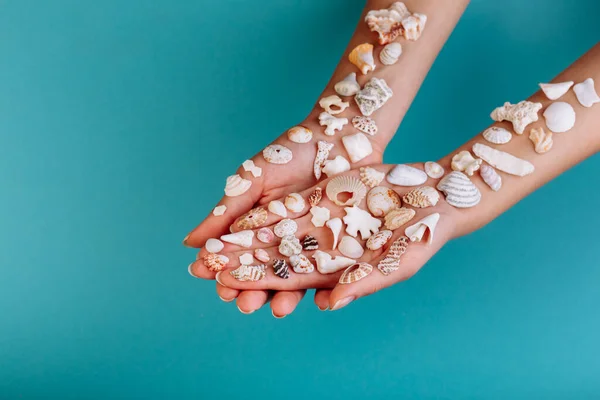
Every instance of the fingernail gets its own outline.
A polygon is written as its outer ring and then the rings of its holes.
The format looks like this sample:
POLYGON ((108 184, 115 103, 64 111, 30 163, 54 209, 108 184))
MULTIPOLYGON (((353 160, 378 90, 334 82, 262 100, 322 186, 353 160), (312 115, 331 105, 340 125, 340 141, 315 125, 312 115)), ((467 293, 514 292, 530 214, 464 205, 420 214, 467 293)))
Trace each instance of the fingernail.
POLYGON ((278 316, 274 314, 273 310, 270 312, 272 312, 272 316, 277 319, 282 319, 286 317, 286 315, 282 316, 278 316))
POLYGON ((219 273, 218 271, 215 277, 216 280, 220 285, 225 286, 221 281, 220 278, 220 276, 223 271, 219 271, 219 273))
POLYGON ((194 263, 191 263, 188 267, 188 272, 192 277, 197 278, 197 276, 195 276, 192 272, 192 267, 194 263))
POLYGON ((328 306, 324 308, 322 308, 318 306, 318 309, 321 311, 326 311, 330 308, 328 306))
POLYGON ((189 246, 187 242, 189 238, 190 235, 187 235, 183 240, 182 242, 183 246, 188 247, 192 247, 190 246, 189 246))
POLYGON ((336 302, 332 309, 330 310, 333 311, 338 310, 346 306, 354 300, 355 298, 354 296, 350 296, 336 302))
POLYGON ((241 310, 239 306, 237 306, 238 310, 243 314, 248 315, 253 313, 254 311, 255 310, 247 312, 246 312, 242 310, 241 310))
POLYGON ((218 296, 220 299, 221 300, 224 302, 228 303, 234 300, 232 299, 225 299, 220 296, 218 296))

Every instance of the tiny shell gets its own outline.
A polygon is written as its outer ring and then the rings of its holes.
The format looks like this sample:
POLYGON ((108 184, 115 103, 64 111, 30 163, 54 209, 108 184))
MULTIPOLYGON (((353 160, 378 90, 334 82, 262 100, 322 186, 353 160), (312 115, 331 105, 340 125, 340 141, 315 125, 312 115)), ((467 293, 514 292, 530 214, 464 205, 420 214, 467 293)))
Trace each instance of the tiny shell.
POLYGON ((342 137, 342 141, 345 148, 349 156, 351 161, 354 163, 358 162, 370 155, 373 151, 372 146, 369 140, 365 134, 359 132, 355 134, 342 137))
POLYGON ((327 220, 326 226, 331 230, 333 235, 334 241, 333 240, 332 250, 335 250, 337 246, 338 238, 343 226, 342 221, 340 218, 334 218, 328 221, 327 220))
POLYGON ((265 266, 263 265, 249 266, 251 265, 242 265, 229 273, 237 280, 240 281, 249 281, 253 282, 261 280, 265 277, 265 266))
POLYGON ((502 179, 500 175, 496 172, 494 168, 486 164, 483 164, 480 170, 480 174, 483 180, 493 191, 499 191, 502 185, 502 179))
POLYGON ((423 31, 427 21, 426 15, 417 13, 415 13, 403 19, 402 23, 404 30, 403 34, 406 39, 415 41, 419 39, 423 31))
POLYGON ((355 95, 354 99, 363 116, 369 116, 374 112, 381 108, 393 95, 393 91, 389 87, 384 79, 374 77, 355 95))
POLYGON ((392 65, 396 63, 402 53, 402 47, 400 43, 394 42, 395 43, 390 43, 386 45, 380 53, 379 58, 383 65, 392 65))
POLYGON ((266 147, 263 151, 263 156, 266 161, 273 164, 286 164, 291 161, 293 157, 292 152, 289 148, 278 144, 274 144, 266 147))
POLYGON ((252 241, 255 233, 251 230, 245 230, 238 232, 224 235, 220 237, 220 240, 229 243, 241 246, 242 247, 248 248, 252 246, 252 241))
POLYGON ((260 229, 259 229, 256 234, 258 240, 263 243, 270 243, 274 240, 275 236, 273 232, 270 228, 264 227, 260 229))
POLYGON ((367 188, 361 181, 356 178, 349 176, 337 176, 329 181, 326 187, 326 194, 328 198, 338 206, 349 206, 358 204, 363 200, 367 193, 367 188), (338 195, 344 193, 350 193, 351 197, 344 202, 343 202, 338 199, 338 195))
POLYGON ((594 86, 594 80, 591 78, 589 78, 574 86, 573 89, 580 104, 585 107, 590 107, 594 104, 600 102, 600 98, 597 93, 594 86))
POLYGON ((383 230, 373 235, 368 239, 366 243, 366 247, 370 250, 378 250, 384 246, 391 238, 394 233, 390 230, 383 230))
POLYGON ((352 207, 345 207, 346 216, 343 217, 343 220, 346 225, 346 233, 354 237, 360 232, 362 240, 366 240, 373 234, 378 232, 382 222, 378 219, 373 217, 366 211, 355 205, 352 207))
POLYGON ((469 151, 465 150, 460 152, 453 156, 451 164, 451 168, 455 171, 464 172, 466 175, 471 176, 479 169, 482 163, 482 159, 476 159, 471 155, 469 151))
POLYGON ((228 177, 226 181, 225 195, 229 197, 235 197, 240 195, 248 191, 252 184, 252 182, 248 180, 241 178, 241 176, 237 174, 228 177))
POLYGON ((290 264, 292 265, 294 272, 299 273, 312 273, 314 270, 314 266, 310 260, 306 256, 302 254, 298 254, 290 256, 290 264))
POLYGON ((313 258, 315 259, 317 266, 317 270, 322 274, 327 274, 334 273, 338 271, 351 265, 356 262, 355 260, 340 256, 334 258, 329 254, 322 251, 318 250, 314 253, 313 258))
POLYGON ((369 264, 364 262, 360 262, 352 265, 345 270, 340 277, 339 282, 341 284, 348 284, 356 282, 366 277, 373 271, 373 267, 369 264))
POLYGON ((270 261, 270 257, 267 251, 263 249, 255 249, 254 252, 254 258, 262 262, 266 262, 270 261))
POLYGON ((538 113, 542 107, 542 103, 535 103, 527 101, 522 101, 514 105, 506 101, 503 106, 495 109, 491 114, 491 118, 495 121, 501 122, 506 120, 512 122, 513 128, 517 134, 523 134, 525 127, 531 123, 538 120, 538 113))
POLYGON ((377 186, 369 191, 367 197, 367 207, 368 209, 374 217, 383 217, 390 211, 401 207, 401 200, 399 195, 392 189, 381 186, 377 186))
POLYGON ((268 215, 266 210, 260 206, 256 208, 252 209, 242 216, 240 218, 237 223, 237 227, 242 230, 255 228, 259 227, 264 224, 267 220, 268 215))
POLYGON ((445 171, 443 167, 439 164, 438 163, 429 161, 425 163, 425 171, 426 173, 430 178, 437 179, 441 178, 444 175, 445 171))
POLYGON ((306 235, 302 241, 302 246, 305 251, 311 251, 318 250, 319 247, 318 242, 314 237, 310 235, 306 235))
POLYGON ((398 164, 387 174, 387 181, 392 184, 399 186, 417 186, 422 184, 427 181, 427 174, 419 169, 402 164, 398 164))
POLYGON ((363 75, 365 75, 374 70, 376 66, 374 61, 373 54, 373 45, 369 43, 365 43, 360 45, 359 45, 352 50, 349 55, 349 61, 356 66, 360 70, 363 75))
POLYGON ((399 268, 400 264, 401 256, 406 252, 409 242, 409 238, 402 236, 393 242, 386 256, 377 266, 381 273, 386 276, 395 271, 399 268))
POLYGON ((398 209, 390 211, 385 217, 385 227, 389 230, 394 230, 400 227, 410 221, 416 215, 416 211, 408 208, 403 207, 398 209))
POLYGON ((544 129, 540 127, 540 128, 531 128, 529 139, 533 142, 535 151, 540 154, 548 152, 552 147, 553 143, 552 132, 545 132, 544 129))
POLYGON ((322 112, 319 116, 319 124, 322 126, 327 126, 324 132, 326 135, 331 136, 335 135, 336 131, 342 130, 344 126, 348 123, 348 118, 341 118, 335 117, 330 114, 326 112, 322 112))
POLYGON ((570 88, 574 83, 573 81, 569 81, 565 82, 551 84, 547 83, 540 83, 539 85, 542 90, 548 99, 552 100, 556 100, 564 95, 570 88))
POLYGON ((204 255, 203 260, 204 264, 210 271, 214 272, 218 272, 223 270, 227 264, 229 260, 226 256, 220 255, 213 253, 209 253, 204 255))
POLYGON ((282 238, 286 236, 293 235, 295 234, 298 228, 297 224, 294 220, 288 219, 283 219, 275 225, 274 229, 274 233, 277 237, 282 238))
POLYGON ((509 142, 512 138, 512 134, 507 130, 503 128, 494 126, 485 130, 482 134, 485 140, 491 143, 496 144, 505 144, 509 142))
POLYGON ((361 258, 364 253, 364 250, 360 243, 354 238, 350 236, 344 236, 341 240, 338 247, 339 252, 344 256, 355 259, 361 258))
POLYGON ((384 45, 393 41, 399 36, 403 34, 404 28, 402 24, 402 20, 411 15, 403 2, 395 2, 388 9, 372 10, 367 13, 365 20, 370 30, 378 34, 378 40, 379 44, 384 45))
POLYGON ((550 131, 557 133, 561 133, 569 131, 574 126, 576 118, 575 112, 573 108, 569 103, 563 102, 554 102, 547 107, 543 114, 547 126, 550 131))
POLYGON ((404 196, 402 200, 406 203, 414 207, 419 208, 425 208, 434 206, 438 203, 440 196, 438 191, 432 187, 427 186, 424 186, 413 189, 404 196))
POLYGON ((375 122, 372 118, 364 116, 355 116, 352 120, 352 124, 356 129, 360 131, 368 134, 372 136, 376 134, 378 130, 377 126, 375 122))
POLYGON ((350 164, 347 159, 342 156, 338 155, 335 159, 331 160, 326 160, 323 165, 322 172, 326 174, 329 178, 339 174, 350 170, 351 168, 350 164))
POLYGON ((339 96, 335 95, 331 95, 320 99, 319 104, 325 111, 331 115, 336 115, 341 113, 351 105, 347 102, 344 102, 339 96))
POLYGON ((385 177, 385 173, 377 171, 373 168, 369 167, 360 167, 360 178, 361 182, 367 186, 372 188, 378 185, 382 182, 385 177))
POLYGON ((321 187, 317 187, 308 197, 308 201, 311 206, 317 206, 320 202, 322 198, 322 191, 321 187))
POLYGON ((461 172, 456 171, 452 171, 441 180, 438 184, 437 189, 445 193, 448 204, 457 208, 468 208, 477 205, 481 199, 481 194, 477 187, 472 183, 466 175, 461 172))
POLYGON ((283 255, 289 257, 300 254, 302 250, 302 246, 299 240, 295 236, 291 235, 283 237, 281 242, 278 248, 279 252, 283 255))
POLYGON ((431 244, 433 240, 435 229, 440 217, 440 213, 435 213, 426 217, 419 221, 415 224, 405 229, 405 235, 413 242, 420 242, 427 231, 429 231, 428 243, 431 244))
POLYGON ((254 258, 252 254, 248 253, 245 253, 239 256, 239 260, 240 264, 245 265, 250 265, 254 262, 254 258))
POLYGON ((262 168, 256 166, 252 160, 247 160, 242 163, 242 168, 247 172, 251 172, 251 174, 255 177, 260 177, 262 174, 262 168))
POLYGON ((334 146, 334 144, 324 141, 318 141, 317 146, 317 153, 314 161, 313 168, 314 175, 317 180, 321 179, 322 172, 322 168, 324 164, 328 157, 331 150, 334 146))
POLYGON ((210 253, 217 253, 221 251, 224 247, 224 245, 220 240, 213 238, 211 238, 206 241, 204 248, 210 253))
POLYGON ((221 205, 214 208, 212 214, 215 216, 222 216, 225 212, 227 208, 225 205, 221 205))
POLYGON ((300 194, 298 193, 290 193, 285 199, 284 204, 285 202, 285 207, 290 211, 298 213, 303 211, 306 205, 304 200, 300 194))
POLYGON ((352 96, 356 94, 360 90, 360 86, 356 79, 356 73, 352 72, 341 81, 335 84, 334 88, 336 92, 341 96, 347 97, 348 96, 352 96))
POLYGON ((274 274, 279 277, 283 279, 288 279, 290 275, 289 273, 289 269, 286 261, 282 259, 278 259, 274 260, 273 265, 274 274))
POLYGON ((303 126, 295 126, 287 131, 287 136, 290 141, 301 144, 310 142, 313 136, 313 134, 311 130, 303 126))
POLYGON ((477 143, 473 145, 473 152, 479 157, 495 168, 504 172, 521 177, 533 173, 535 169, 534 165, 527 161, 516 157, 508 153, 500 151, 483 144, 477 143))
POLYGON ((327 207, 311 206, 310 213, 312 214, 311 223, 316 227, 323 227, 330 218, 330 211, 327 207))
POLYGON ((279 200, 275 200, 270 202, 268 206, 268 210, 272 213, 278 216, 285 218, 287 217, 287 211, 284 204, 280 201, 279 200))

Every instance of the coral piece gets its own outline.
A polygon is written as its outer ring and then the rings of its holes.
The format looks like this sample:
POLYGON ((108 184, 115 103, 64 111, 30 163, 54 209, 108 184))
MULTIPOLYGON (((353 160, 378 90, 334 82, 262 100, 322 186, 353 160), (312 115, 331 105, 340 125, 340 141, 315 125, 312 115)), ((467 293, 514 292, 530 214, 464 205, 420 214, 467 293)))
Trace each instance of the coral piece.
POLYGON ((373 235, 367 240, 366 245, 368 249, 373 251, 378 250, 384 246, 391 238, 394 233, 390 230, 382 230, 377 233, 373 235))
POLYGON ((337 246, 339 235, 343 227, 342 220, 339 218, 334 218, 327 221, 326 226, 331 230, 333 235, 334 241, 333 240, 332 250, 335 250, 337 246))
POLYGON ((345 257, 339 256, 334 258, 329 254, 320 250, 318 250, 314 253, 313 258, 315 259, 317 266, 317 270, 322 274, 329 274, 334 273, 355 263, 356 261, 345 257))
POLYGON ((331 95, 321 99, 319 102, 319 106, 323 108, 325 111, 331 115, 336 115, 341 113, 351 105, 347 102, 344 102, 339 96, 335 95, 331 95))
POLYGON ((468 208, 477 205, 481 199, 481 194, 478 189, 463 172, 453 171, 440 180, 436 188, 446 194, 446 201, 451 205, 457 208, 468 208))
POLYGON ((330 210, 325 207, 314 206, 309 210, 312 215, 311 222, 316 227, 323 227, 330 218, 330 210))
POLYGON ((329 181, 326 187, 326 194, 328 198, 338 206, 351 206, 359 203, 363 200, 367 193, 367 189, 365 185, 356 178, 349 176, 337 176, 329 181), (341 194, 349 194, 351 195, 346 201, 342 201, 337 197, 341 194))
POLYGON ((354 238, 349 236, 344 236, 341 240, 338 247, 338 251, 344 256, 354 259, 360 258, 364 254, 364 250, 360 243, 354 238))
POLYGON ((311 273, 314 271, 314 265, 304 254, 300 254, 290 256, 290 264, 292 265, 294 272, 302 274, 311 273))
POLYGON ((373 271, 373 267, 369 264, 364 262, 360 262, 352 265, 345 270, 340 277, 339 282, 341 284, 348 284, 356 282, 366 277, 373 271))
POLYGON ((362 183, 371 188, 375 187, 381 183, 385 177, 385 173, 377 171, 373 168, 369 167, 360 167, 360 179, 362 183))
POLYGON ((285 197, 284 204, 285 206, 289 211, 297 213, 302 212, 304 209, 306 204, 302 196, 298 193, 292 193, 285 197))
POLYGON ((308 197, 308 201, 311 206, 317 206, 320 202, 322 198, 322 191, 321 187, 317 187, 308 197))
POLYGON ((431 244, 433 240, 435 229, 440 218, 440 213, 435 213, 426 217, 419 221, 415 224, 410 226, 405 229, 405 235, 409 238, 411 242, 420 242, 427 231, 429 231, 428 244, 431 244))
POLYGON ((255 177, 260 177, 262 174, 262 168, 256 166, 252 160, 247 160, 242 163, 242 167, 244 171, 249 172, 255 177))
POLYGON ((480 174, 483 180, 493 191, 499 191, 502 185, 502 179, 500 175, 496 172, 494 168, 486 164, 483 164, 480 170, 480 174))
POLYGON ((444 175, 445 171, 443 167, 439 164, 438 163, 429 161, 425 163, 424 168, 426 173, 430 178, 437 179, 441 178, 444 175))
POLYGON ((282 259, 278 259, 274 260, 273 265, 274 274, 279 277, 283 279, 288 279, 290 275, 289 273, 289 269, 286 261, 282 259))
POLYGON ((343 221, 346 225, 346 233, 354 237, 360 232, 362 240, 368 239, 373 233, 377 233, 382 223, 379 219, 373 217, 366 211, 355 205, 352 207, 345 207, 346 216, 343 217, 343 221))
POLYGON ((355 116, 352 120, 352 125, 358 130, 372 136, 376 134, 378 130, 377 126, 375 122, 372 118, 364 116, 355 116))
POLYGON ((563 102, 554 102, 547 107, 543 114, 547 126, 550 131, 557 133, 561 133, 569 131, 575 125, 576 115, 574 109, 569 103, 563 102))
POLYGON ((321 179, 322 170, 324 163, 327 159, 331 150, 334 146, 334 144, 324 141, 318 141, 317 146, 317 153, 314 161, 313 168, 314 175, 317 180, 321 179))
POLYGON ((217 253, 221 251, 224 247, 224 245, 220 240, 213 238, 211 238, 206 241, 204 248, 210 253, 217 253))
POLYGON ((311 251, 318 250, 318 243, 317 239, 310 235, 306 235, 302 241, 302 246, 305 251, 311 251))
POLYGON ((227 207, 225 205, 221 205, 214 208, 212 214, 215 216, 222 216, 226 211, 227 207))
POLYGON ((292 151, 288 148, 284 146, 278 144, 274 144, 266 147, 263 151, 263 156, 266 161, 273 164, 286 164, 292 160, 293 156, 292 151))
POLYGON ((506 173, 522 177, 533 173, 535 169, 534 165, 527 161, 516 157, 508 153, 500 151, 483 144, 477 143, 473 146, 473 153, 482 159, 492 166, 506 173))
POLYGON ((342 130, 344 126, 348 123, 348 118, 341 118, 335 117, 330 114, 326 112, 322 112, 319 116, 319 125, 327 127, 324 132, 326 135, 331 136, 335 135, 336 131, 342 130))
POLYGON ((402 164, 398 164, 387 174, 387 181, 392 184, 399 186, 417 186, 422 184, 427 181, 427 174, 419 169, 402 164))
POLYGON ((292 235, 283 237, 281 242, 278 248, 279 252, 283 255, 289 257, 300 254, 302 250, 302 246, 298 238, 292 235))
POLYGON ((259 227, 264 224, 267 220, 268 215, 266 210, 260 206, 256 208, 252 209, 245 214, 241 216, 237 223, 237 227, 243 230, 255 228, 259 227))
POLYGON ((273 232, 270 228, 264 227, 260 229, 259 229, 256 234, 258 240, 263 243, 270 243, 274 240, 275 236, 273 232))
POLYGON ((390 43, 386 45, 380 53, 379 57, 382 64, 387 65, 392 65, 396 63, 402 53, 402 47, 400 43, 394 42, 396 43, 390 43))
POLYGON ((403 2, 395 2, 388 9, 372 10, 367 13, 365 20, 370 30, 378 34, 378 40, 379 44, 384 45, 390 43, 405 32, 402 22, 405 18, 409 17, 411 14, 406 7, 403 2))
POLYGON ((372 71, 374 71, 376 67, 373 56, 373 45, 369 43, 365 43, 360 45, 359 45, 352 50, 349 55, 349 61, 353 64, 360 70, 363 75, 365 75, 372 71))
POLYGON ((241 246, 242 247, 248 248, 252 246, 252 241, 255 233, 251 230, 245 230, 238 232, 224 235, 220 237, 220 240, 229 243, 241 246))
POLYGON ((393 92, 386 83, 384 79, 373 77, 364 87, 364 88, 357 93, 354 98, 361 112, 365 116, 369 116, 380 108, 393 96, 393 92))
POLYGON ((416 215, 416 211, 408 208, 403 207, 398 209, 390 211, 385 217, 385 227, 389 230, 394 230, 400 227, 410 221, 416 215))
POLYGON ((226 181, 225 191, 225 195, 229 197, 235 197, 240 195, 244 193, 250 189, 252 182, 248 180, 241 178, 241 176, 237 174, 228 177, 226 181))
POLYGON ((342 156, 338 155, 332 160, 326 160, 323 165, 322 172, 326 174, 328 178, 338 175, 342 173, 350 170, 351 168, 350 164, 347 159, 342 156))
POLYGON ((229 261, 229 260, 226 256, 213 253, 208 253, 203 256, 203 260, 204 264, 210 271, 214 272, 218 272, 223 270, 229 261))
POLYGON ((517 134, 523 134, 525 127, 531 123, 538 120, 538 113, 542 107, 542 103, 535 103, 527 101, 522 101, 514 105, 506 101, 503 106, 495 109, 491 114, 491 118, 495 121, 499 122, 504 121, 509 121, 513 124, 513 128, 517 134))
POLYGON ((267 251, 263 249, 255 249, 254 252, 254 258, 255 258, 259 261, 266 263, 266 262, 270 261, 270 257, 267 251))
POLYGON ((274 200, 269 203, 268 207, 268 211, 269 211, 274 214, 283 218, 287 218, 287 210, 282 202, 278 200, 274 200))
POLYGON ((290 141, 301 144, 310 142, 313 136, 313 132, 309 129, 303 126, 295 126, 287 131, 287 136, 290 141))
POLYGON ((494 127, 487 128, 482 134, 485 140, 491 143, 496 144, 505 144, 509 142, 512 138, 512 134, 507 130, 503 128, 492 126, 494 127))
POLYGON ((351 161, 355 163, 360 161, 370 155, 373 151, 372 146, 369 140, 365 134, 359 132, 352 135, 349 135, 342 137, 342 141, 345 148, 349 156, 351 161))
POLYGON ((434 206, 438 203, 440 196, 438 191, 432 187, 427 186, 424 186, 413 189, 405 195, 402 199, 405 203, 417 208, 425 208, 434 206))
POLYGON ((386 256, 377 266, 381 273, 386 276, 398 269, 400 265, 401 257, 406 251, 408 247, 409 241, 407 237, 402 236, 392 243, 388 252, 386 256))
POLYGON ((455 171, 464 172, 466 175, 471 176, 479 169, 482 163, 482 159, 476 159, 471 155, 469 151, 465 150, 460 152, 453 156, 451 164, 451 168, 455 171))
POLYGON ((600 102, 600 97, 596 91, 594 85, 594 81, 592 78, 588 78, 580 83, 574 86, 573 89, 576 95, 577 99, 582 106, 589 108, 594 104, 600 102))
POLYGON ((548 152, 552 147, 553 143, 552 132, 545 132, 543 128, 531 128, 529 139, 533 142, 536 153, 542 154, 548 152))
POLYGON ((556 100, 564 95, 570 88, 574 83, 573 81, 568 81, 566 82, 556 83, 552 84, 548 83, 540 83, 539 85, 546 97, 551 100, 556 100))
POLYGON ((293 235, 295 234, 298 228, 297 224, 294 220, 288 219, 283 219, 275 225, 274 229, 274 233, 277 237, 282 238, 286 236, 293 235))
POLYGON ((401 207, 401 200, 399 195, 392 189, 382 186, 377 186, 370 190, 367 195, 367 208, 374 217, 383 217, 390 211, 401 207))
POLYGON ((255 266, 247 265, 242 265, 229 273, 237 280, 240 281, 248 281, 253 282, 258 281, 264 278, 266 273, 265 270, 265 265, 253 265, 255 266))
POLYGON ((244 253, 238 257, 239 259, 240 264, 245 265, 250 265, 254 262, 254 258, 252 254, 248 253, 244 253))
POLYGON ((348 75, 341 81, 335 84, 334 88, 337 94, 345 97, 354 95, 360 90, 360 86, 357 81, 356 77, 356 73, 353 72, 348 75))

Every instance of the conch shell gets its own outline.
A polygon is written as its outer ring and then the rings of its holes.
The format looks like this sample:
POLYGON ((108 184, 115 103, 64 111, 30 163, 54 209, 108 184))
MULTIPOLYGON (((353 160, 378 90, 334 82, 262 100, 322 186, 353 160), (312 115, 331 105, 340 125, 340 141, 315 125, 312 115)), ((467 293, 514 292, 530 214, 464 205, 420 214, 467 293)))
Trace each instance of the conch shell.
POLYGON ((374 70, 376 66, 374 61, 373 54, 373 45, 369 43, 365 43, 360 45, 359 45, 352 50, 349 55, 349 59, 351 63, 358 67, 362 74, 365 75, 374 70))

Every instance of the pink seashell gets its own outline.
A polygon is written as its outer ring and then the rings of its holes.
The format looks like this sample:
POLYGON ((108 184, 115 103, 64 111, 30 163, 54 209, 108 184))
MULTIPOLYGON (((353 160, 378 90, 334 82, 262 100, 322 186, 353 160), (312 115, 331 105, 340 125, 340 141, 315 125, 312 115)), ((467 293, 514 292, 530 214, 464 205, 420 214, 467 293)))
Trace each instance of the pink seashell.
POLYGON ((264 227, 258 230, 256 235, 258 240, 263 243, 271 243, 274 239, 275 236, 272 230, 268 228, 264 227))

